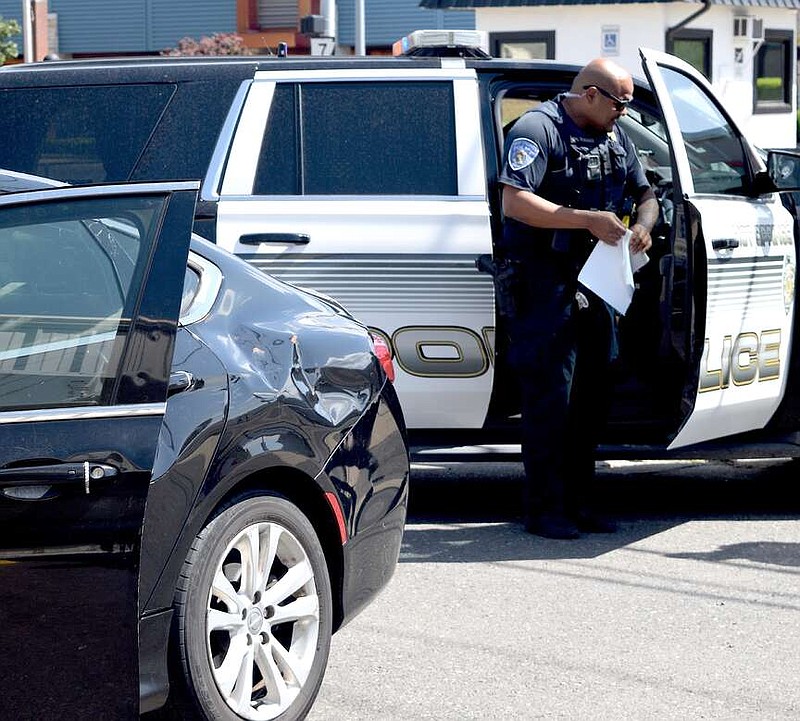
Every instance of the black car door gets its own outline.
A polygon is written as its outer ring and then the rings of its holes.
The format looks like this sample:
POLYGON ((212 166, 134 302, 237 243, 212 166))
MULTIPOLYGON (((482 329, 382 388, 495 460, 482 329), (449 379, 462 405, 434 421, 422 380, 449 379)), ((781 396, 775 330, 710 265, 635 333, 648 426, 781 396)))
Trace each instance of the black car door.
POLYGON ((55 189, 0 197, 0 675, 0 716, 9 719, 77 718, 92 719, 134 718, 138 713, 137 596, 139 551, 144 507, 164 410, 196 195, 195 183, 173 183, 55 189))

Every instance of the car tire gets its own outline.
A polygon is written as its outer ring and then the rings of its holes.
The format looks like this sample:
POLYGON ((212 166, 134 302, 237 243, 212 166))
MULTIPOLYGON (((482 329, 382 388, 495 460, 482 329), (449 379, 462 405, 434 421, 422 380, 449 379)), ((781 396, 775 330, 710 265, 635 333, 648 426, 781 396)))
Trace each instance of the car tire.
POLYGON ((175 616, 178 646, 186 690, 203 718, 213 721, 248 719, 291 721, 305 717, 316 697, 326 668, 332 630, 331 586, 324 555, 314 527, 295 505, 279 496, 259 496, 242 499, 222 511, 198 534, 184 564, 176 593, 175 616))

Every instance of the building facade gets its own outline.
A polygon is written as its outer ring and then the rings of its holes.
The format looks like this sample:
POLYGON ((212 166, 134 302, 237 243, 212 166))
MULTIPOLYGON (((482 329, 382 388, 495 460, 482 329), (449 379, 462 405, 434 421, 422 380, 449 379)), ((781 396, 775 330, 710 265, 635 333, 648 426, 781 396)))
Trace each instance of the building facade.
MULTIPOLYGON (((39 49, 38 60, 49 52, 68 57, 79 57, 118 54, 154 54, 175 46, 184 37, 198 38, 219 33, 236 33, 242 37, 246 46, 257 52, 276 52, 279 43, 286 43, 290 53, 305 54, 310 52, 310 38, 301 31, 301 18, 321 13, 321 0, 127 0, 120 2, 105 0, 31 0, 39 17, 36 22, 47 22, 49 29, 48 47, 39 49)), ((474 28, 475 14, 470 10, 454 13, 445 10, 421 8, 418 0, 365 0, 365 37, 368 52, 388 52, 395 40, 419 28, 457 29, 474 28)), ((338 52, 353 52, 355 30, 356 0, 336 0, 338 52)), ((0 16, 22 22, 22 0, 0 0, 0 16)), ((17 42, 22 52, 21 37, 17 42)))
POLYGON ((747 135, 757 144, 766 147, 795 147, 797 142, 796 59, 797 10, 800 0, 735 0, 608 2, 601 0, 422 0, 421 4, 432 9, 475 10, 477 28, 488 32, 491 51, 497 56, 553 58, 559 61, 581 63, 598 56, 611 57, 640 77, 639 47, 667 51, 690 62, 709 79, 715 92, 747 135))

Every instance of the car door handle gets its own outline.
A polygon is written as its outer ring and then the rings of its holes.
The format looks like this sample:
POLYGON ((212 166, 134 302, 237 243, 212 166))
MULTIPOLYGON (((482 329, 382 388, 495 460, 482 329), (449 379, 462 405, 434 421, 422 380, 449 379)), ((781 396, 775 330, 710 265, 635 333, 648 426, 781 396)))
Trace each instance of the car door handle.
POLYGON ((193 388, 196 384, 194 376, 190 373, 186 371, 175 371, 170 374, 168 389, 168 397, 173 395, 193 388))
POLYGON ((302 233, 263 233, 247 234, 240 236, 239 240, 240 244, 257 245, 261 243, 278 243, 301 244, 308 244, 310 240, 310 235, 302 233))
POLYGON ((78 484, 83 485, 85 492, 89 493, 91 483, 115 477, 118 473, 117 469, 109 465, 84 461, 84 462, 15 467, 0 470, 0 488, 26 486, 48 486, 78 484))
POLYGON ((728 238, 726 239, 716 239, 712 240, 712 249, 717 250, 733 249, 739 247, 739 239, 728 238))

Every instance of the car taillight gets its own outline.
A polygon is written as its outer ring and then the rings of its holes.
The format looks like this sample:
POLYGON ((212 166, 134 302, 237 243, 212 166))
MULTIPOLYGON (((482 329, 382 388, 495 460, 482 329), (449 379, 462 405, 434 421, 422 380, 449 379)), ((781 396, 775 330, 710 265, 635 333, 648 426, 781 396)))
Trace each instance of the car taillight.
POLYGON ((394 383, 395 377, 395 371, 390 348, 384 338, 376 334, 372 334, 373 345, 375 354, 379 361, 389 381, 394 383))

